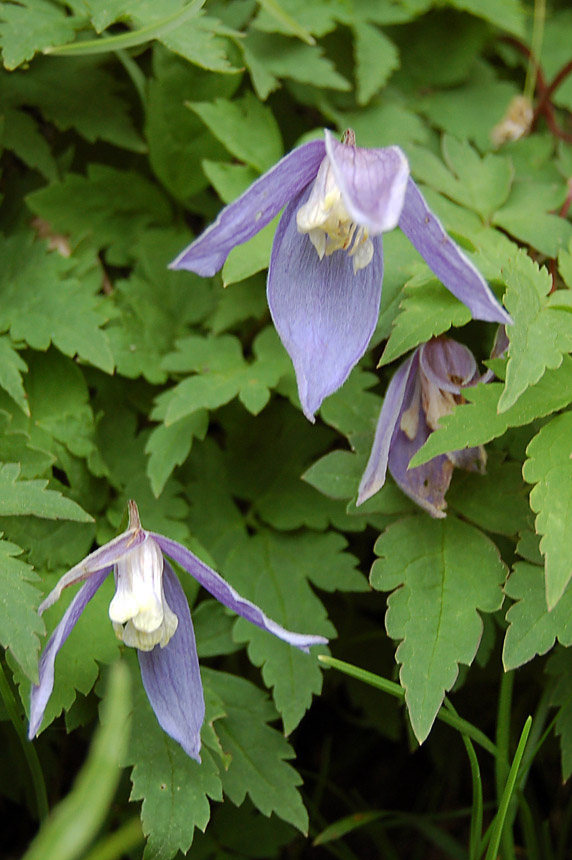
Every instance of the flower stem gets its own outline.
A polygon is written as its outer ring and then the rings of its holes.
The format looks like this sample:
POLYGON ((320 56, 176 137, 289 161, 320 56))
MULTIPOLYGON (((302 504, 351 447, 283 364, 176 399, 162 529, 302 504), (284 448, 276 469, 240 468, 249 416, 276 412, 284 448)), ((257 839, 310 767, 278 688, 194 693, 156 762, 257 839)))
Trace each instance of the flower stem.
POLYGON ((124 823, 118 830, 99 841, 83 860, 116 860, 125 856, 140 844, 144 838, 141 825, 141 820, 137 817, 133 817, 124 823))
MULTIPOLYGON (((502 673, 500 686, 498 706, 496 739, 498 754, 495 760, 495 773, 497 800, 499 807, 507 784, 508 772, 508 765, 510 750, 510 724, 513 688, 514 684, 514 671, 502 673)), ((514 846, 511 830, 503 829, 499 835, 499 840, 502 835, 503 849, 503 857, 507 860, 514 860, 514 846)))
POLYGON ((47 817, 49 811, 45 781, 40 763, 34 746, 27 738, 23 724, 21 720, 13 693, 0 660, 0 695, 10 719, 18 736, 30 772, 36 803, 38 817, 41 822, 47 817))
MULTIPOLYGON (((399 699, 404 699, 405 693, 402 687, 396 683, 348 663, 326 655, 318 655, 319 661, 385 692, 399 699)), ((484 733, 467 721, 442 707, 438 713, 436 718, 457 729, 461 734, 470 738, 485 749, 496 758, 500 755, 497 748, 484 733)))
POLYGON ((524 90, 524 96, 532 103, 534 96, 543 40, 545 19, 546 15, 546 0, 535 0, 534 7, 534 13, 533 30, 531 44, 531 52, 527 69, 524 90))

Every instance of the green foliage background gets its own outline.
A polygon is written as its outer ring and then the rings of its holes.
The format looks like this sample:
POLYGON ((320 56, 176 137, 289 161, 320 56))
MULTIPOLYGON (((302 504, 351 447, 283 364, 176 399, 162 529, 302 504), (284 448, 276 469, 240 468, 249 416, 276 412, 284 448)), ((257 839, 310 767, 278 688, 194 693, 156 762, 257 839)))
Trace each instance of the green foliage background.
MULTIPOLYGON (((551 95, 557 130, 540 116, 531 134, 496 151, 490 134, 523 86, 534 8, 524 0, 173 0, 10 0, 0 6, 0 192, 0 643, 4 646, 0 736, 7 763, 0 778, 5 858, 19 857, 37 830, 39 778, 11 724, 25 721, 40 648, 66 608, 66 597, 40 620, 36 608, 63 572, 118 531, 128 498, 137 500, 143 525, 186 544, 283 626, 330 637, 335 656, 400 683, 406 706, 317 662, 225 611, 182 577, 193 611, 207 703, 201 766, 161 732, 142 689, 135 659, 115 640, 107 615, 112 582, 98 592, 57 659, 55 687, 35 749, 51 806, 67 794, 96 728, 109 666, 121 659, 132 676, 131 738, 114 752, 123 775, 88 860, 125 856, 147 860, 306 857, 481 857, 487 848, 476 833, 475 778, 457 732, 435 721, 448 693, 457 710, 493 747, 479 750, 485 828, 495 815, 527 713, 535 716, 501 842, 501 857, 565 858, 572 838, 572 806, 559 785, 572 774, 572 560, 569 535, 572 528, 572 224, 567 216, 572 172, 570 76, 551 95), (220 279, 167 270, 167 264, 228 203, 286 152, 324 129, 354 128, 360 146, 402 146, 432 208, 490 282, 514 318, 507 357, 493 361, 497 381, 473 388, 416 457, 415 464, 466 445, 488 445, 487 475, 456 473, 448 497, 448 519, 434 522, 389 482, 360 509, 354 502, 387 383, 401 357, 431 337, 447 332, 471 347, 481 365, 489 356, 496 327, 471 321, 469 311, 443 289, 399 230, 386 235, 382 311, 370 350, 343 388, 325 401, 314 427, 300 413, 293 369, 270 321, 264 279, 276 223, 230 254, 220 279)), ((571 58, 572 14, 565 3, 551 2, 547 14, 537 94, 571 58)))

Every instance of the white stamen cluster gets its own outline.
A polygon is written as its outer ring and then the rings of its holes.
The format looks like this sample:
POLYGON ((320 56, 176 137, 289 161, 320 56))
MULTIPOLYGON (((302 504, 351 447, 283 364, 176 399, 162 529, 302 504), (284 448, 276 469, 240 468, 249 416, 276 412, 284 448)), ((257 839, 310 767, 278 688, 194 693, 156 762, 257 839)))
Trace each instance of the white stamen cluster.
POLYGON ((127 645, 145 651, 150 651, 158 644, 162 647, 166 646, 176 631, 178 624, 178 620, 165 599, 162 580, 164 560, 161 550, 154 540, 148 537, 144 542, 121 558, 116 565, 116 592, 109 608, 109 614, 116 636, 127 645))
POLYGON ((299 208, 296 218, 297 228, 300 233, 308 235, 318 254, 320 260, 338 250, 344 250, 352 257, 354 274, 368 265, 373 257, 374 248, 366 229, 353 222, 346 208, 339 188, 337 184, 328 158, 324 158, 307 202, 299 208))

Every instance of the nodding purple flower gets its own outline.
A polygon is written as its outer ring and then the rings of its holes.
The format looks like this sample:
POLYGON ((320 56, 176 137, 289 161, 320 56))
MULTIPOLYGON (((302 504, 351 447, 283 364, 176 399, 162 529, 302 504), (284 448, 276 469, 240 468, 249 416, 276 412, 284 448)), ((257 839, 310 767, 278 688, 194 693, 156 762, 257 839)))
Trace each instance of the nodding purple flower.
POLYGON ((39 685, 32 687, 29 733, 30 740, 38 733, 54 683, 54 664, 57 655, 85 608, 110 572, 114 571, 116 591, 109 608, 109 614, 117 636, 127 645, 137 648, 142 679, 148 697, 162 729, 178 742, 188 755, 200 761, 200 731, 204 719, 205 707, 194 633, 189 607, 183 590, 164 553, 186 570, 220 602, 251 622, 290 644, 307 652, 312 645, 328 643, 325 637, 290 632, 266 616, 259 607, 242 597, 220 576, 179 543, 161 535, 142 529, 136 504, 129 501, 129 524, 126 531, 88 556, 63 576, 39 608, 40 613, 56 602, 65 588, 79 582, 84 582, 55 629, 41 657, 39 665, 39 685))
POLYGON ((326 129, 324 141, 314 140, 292 151, 252 185, 243 195, 222 210, 216 221, 175 259, 170 268, 185 269, 210 277, 221 268, 232 248, 250 239, 286 206, 274 238, 267 283, 268 303, 276 329, 294 364, 303 412, 312 421, 324 398, 338 389, 367 348, 378 319, 383 273, 382 234, 399 226, 445 286, 470 309, 475 319, 508 323, 512 320, 496 299, 483 278, 432 213, 409 173, 408 161, 399 146, 367 150, 356 146, 354 132, 346 131, 341 144, 326 129))
POLYGON ((468 348, 446 337, 440 337, 420 346, 399 368, 389 384, 378 422, 371 454, 360 484, 357 503, 361 504, 375 494, 385 483, 387 468, 402 491, 434 517, 443 518, 446 506, 445 495, 450 483, 454 467, 483 473, 486 463, 486 452, 482 446, 455 451, 435 457, 423 465, 409 469, 409 462, 439 424, 440 418, 454 410, 456 404, 463 401, 462 390, 486 378, 479 375, 474 357, 468 348))

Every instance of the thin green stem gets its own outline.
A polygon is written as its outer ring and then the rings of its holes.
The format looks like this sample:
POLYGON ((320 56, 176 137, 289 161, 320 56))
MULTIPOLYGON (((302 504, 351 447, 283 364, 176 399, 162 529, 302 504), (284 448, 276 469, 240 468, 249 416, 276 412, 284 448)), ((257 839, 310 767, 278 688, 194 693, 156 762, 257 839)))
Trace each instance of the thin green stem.
POLYGON ((120 50, 139 46, 165 35, 199 13, 206 0, 193 0, 190 4, 178 12, 137 30, 113 36, 107 36, 91 40, 85 40, 52 47, 47 47, 43 50, 43 54, 52 54, 66 56, 90 55, 120 50))
MULTIPOLYGON (((499 805, 506 785, 508 772, 508 763, 510 759, 510 725, 513 687, 514 683, 514 672, 505 672, 501 677, 498 706, 496 739, 497 747, 499 754, 495 760, 495 774, 497 801, 499 805)), ((503 860, 514 860, 514 844, 511 828, 502 829, 501 833, 503 842, 503 860)))
POLYGON ((524 90, 524 96, 532 103, 534 96, 543 41, 545 17, 546 17, 546 0, 535 0, 533 29, 530 54, 527 69, 524 90))
MULTIPOLYGON (((516 787, 519 770, 532 724, 532 717, 529 716, 526 721, 515 754, 500 800, 498 811, 492 827, 490 840, 485 860, 496 860, 508 812, 516 787)), ((511 839, 507 846, 512 849, 512 856, 514 856, 514 846, 511 839)), ((503 860, 507 860, 506 850, 503 849, 503 860)))
POLYGON ((0 694, 9 717, 17 734, 30 772, 36 803, 38 817, 41 822, 47 817, 49 811, 45 781, 40 763, 34 745, 28 740, 11 688, 0 660, 0 694))
MULTIPOLYGON (((348 663, 326 655, 319 655, 318 659, 323 663, 361 681, 379 689, 399 699, 404 699, 404 690, 400 685, 384 678, 348 663)), ((497 748, 484 733, 467 721, 453 713, 449 712, 442 707, 436 716, 439 720, 455 728, 462 734, 472 739, 496 758, 499 754, 497 748)))
POLYGON ((146 107, 146 78, 142 71, 136 62, 125 49, 116 50, 116 55, 118 59, 123 66, 131 81, 137 93, 144 108, 146 107))

